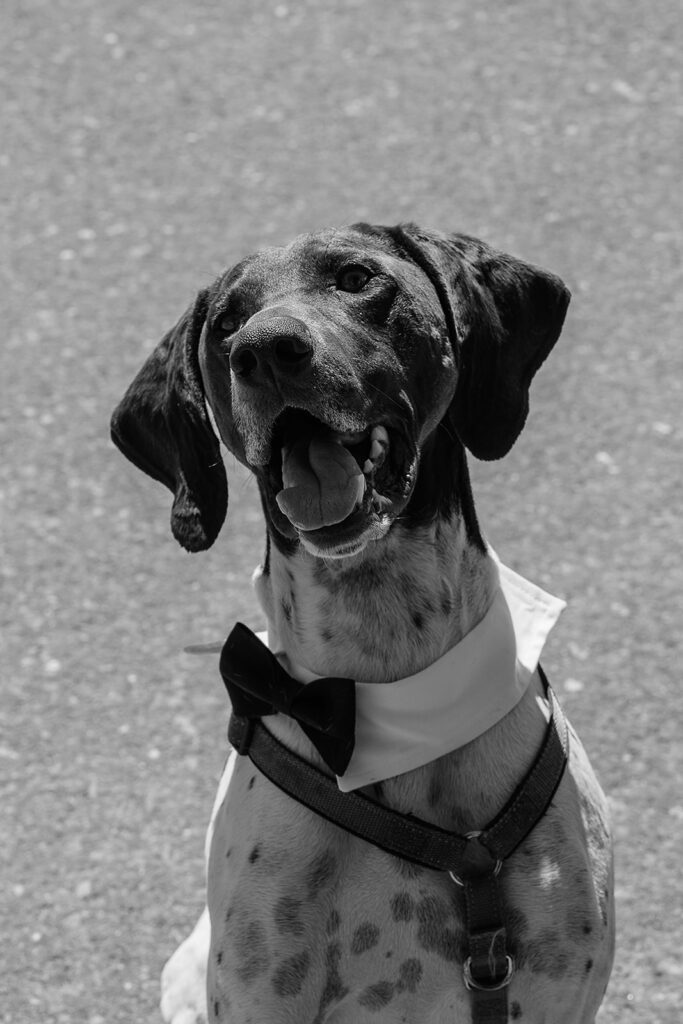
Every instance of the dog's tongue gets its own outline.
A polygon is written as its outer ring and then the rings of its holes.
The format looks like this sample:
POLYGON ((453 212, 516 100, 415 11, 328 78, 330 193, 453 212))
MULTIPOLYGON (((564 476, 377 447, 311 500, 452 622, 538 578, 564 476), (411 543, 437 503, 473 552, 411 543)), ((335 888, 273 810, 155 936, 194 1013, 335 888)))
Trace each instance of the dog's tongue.
POLYGON ((343 445, 329 437, 315 437, 311 440, 305 439, 283 449, 283 489, 276 497, 277 504, 293 525, 307 531, 338 523, 345 519, 361 501, 364 493, 365 479, 355 459, 343 445))

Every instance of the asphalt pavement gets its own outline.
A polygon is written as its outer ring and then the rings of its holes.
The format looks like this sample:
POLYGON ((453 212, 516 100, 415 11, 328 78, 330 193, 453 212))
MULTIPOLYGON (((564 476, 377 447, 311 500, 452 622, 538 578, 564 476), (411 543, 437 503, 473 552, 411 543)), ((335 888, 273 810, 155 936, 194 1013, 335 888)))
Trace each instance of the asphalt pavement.
POLYGON ((283 243, 299 232, 332 224, 410 220, 439 229, 465 231, 560 274, 574 293, 563 337, 535 383, 527 429, 504 463, 472 466, 477 506, 488 538, 508 564, 570 601, 544 662, 611 798, 617 837, 619 948, 601 1024, 675 1024, 683 1011, 681 844, 683 840, 681 472, 682 398, 680 9, 672 0, 470 3, 459 0, 305 0, 301 2, 141 0, 9 0, 0 16, 2 246, 0 272, 3 331, 0 347, 0 612, 0 865, 0 1021, 4 1024, 153 1024, 161 965, 201 909, 203 834, 225 747, 225 700, 214 662, 182 654, 184 643, 221 639, 236 618, 261 624, 248 579, 261 554, 262 528, 255 487, 232 466, 229 521, 214 551, 189 557, 174 544, 168 528, 169 494, 124 461, 108 441, 108 416, 146 354, 218 271, 260 246, 283 243))

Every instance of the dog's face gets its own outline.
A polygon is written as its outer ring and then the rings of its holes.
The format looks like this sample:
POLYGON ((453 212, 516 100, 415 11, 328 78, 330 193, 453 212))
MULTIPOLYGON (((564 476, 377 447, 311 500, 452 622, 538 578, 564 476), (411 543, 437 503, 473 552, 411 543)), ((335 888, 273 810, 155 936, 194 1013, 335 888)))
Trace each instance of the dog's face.
POLYGON ((382 537, 405 508, 415 486, 421 450, 453 400, 457 381, 456 360, 443 313, 428 279, 415 264, 397 255, 388 236, 359 228, 304 236, 285 248, 260 253, 228 273, 213 289, 198 353, 205 392, 224 442, 257 475, 270 528, 276 538, 299 539, 312 552, 330 557, 351 553, 382 537))
POLYGON ((208 404, 224 444, 257 476, 270 535, 284 550, 301 543, 313 554, 328 558, 354 554, 385 536, 399 516, 404 523, 449 512, 462 501, 464 444, 482 458, 499 458, 513 443, 526 419, 529 381, 558 336, 569 297, 560 280, 463 236, 447 238, 408 227, 389 229, 358 225, 300 237, 284 248, 266 250, 240 263, 207 289, 145 364, 113 417, 113 439, 138 466, 175 491, 173 529, 180 542, 193 551, 211 544, 227 510, 227 490, 216 439, 205 413, 208 404))

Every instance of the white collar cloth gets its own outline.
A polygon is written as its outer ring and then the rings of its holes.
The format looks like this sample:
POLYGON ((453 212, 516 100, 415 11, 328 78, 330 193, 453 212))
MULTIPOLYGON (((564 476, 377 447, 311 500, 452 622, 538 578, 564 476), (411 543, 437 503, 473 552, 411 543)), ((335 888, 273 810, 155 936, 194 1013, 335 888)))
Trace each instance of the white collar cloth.
MULTIPOLYGON (((411 771, 476 739, 508 714, 523 696, 535 672, 546 638, 566 605, 564 601, 549 594, 497 561, 499 585, 487 614, 463 640, 427 668, 407 678, 384 684, 356 682, 356 731, 354 751, 346 772, 336 780, 341 791, 348 792, 411 771)), ((290 663, 283 651, 273 651, 292 675, 307 683, 315 675, 290 663)), ((267 643, 266 633, 258 635, 267 643)))

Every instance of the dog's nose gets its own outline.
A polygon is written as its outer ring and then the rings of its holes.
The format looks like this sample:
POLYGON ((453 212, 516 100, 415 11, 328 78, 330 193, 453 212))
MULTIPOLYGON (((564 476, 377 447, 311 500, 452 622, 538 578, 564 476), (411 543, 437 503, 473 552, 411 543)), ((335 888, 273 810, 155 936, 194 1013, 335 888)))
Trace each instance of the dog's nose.
POLYGON ((255 386, 283 377, 302 376, 311 365, 313 353, 313 341, 305 324, 295 317, 275 314, 271 315, 257 314, 235 335, 230 350, 230 366, 235 375, 246 383, 255 386))

